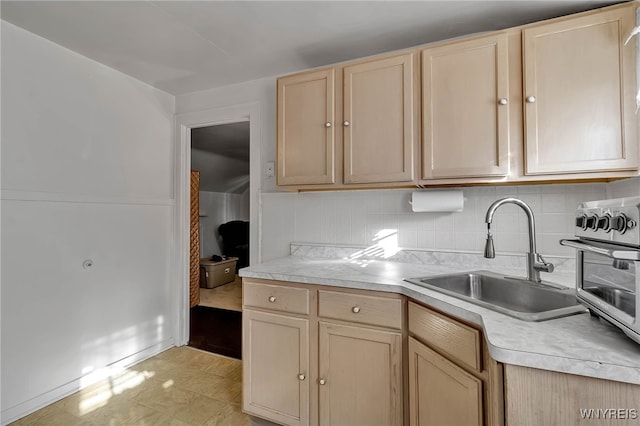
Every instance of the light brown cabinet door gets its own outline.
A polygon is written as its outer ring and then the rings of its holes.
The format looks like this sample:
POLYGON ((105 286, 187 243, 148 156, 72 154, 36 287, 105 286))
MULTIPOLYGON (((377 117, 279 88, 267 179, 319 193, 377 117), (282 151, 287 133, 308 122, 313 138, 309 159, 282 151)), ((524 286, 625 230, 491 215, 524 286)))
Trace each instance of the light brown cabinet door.
POLYGON ((409 342, 409 388, 410 426, 470 426, 483 424, 482 384, 481 380, 473 376, 421 343, 410 337, 409 342))
POLYGON ((278 79, 277 90, 277 185, 323 184, 335 182, 335 93, 334 76, 335 72, 334 68, 304 73, 278 79))
POLYGON ((414 167, 417 137, 415 113, 414 53, 355 64, 344 67, 344 109, 342 126, 344 130, 344 182, 348 184, 367 183, 401 182, 414 180, 414 167))
POLYGON ((243 310, 243 407, 246 412, 284 425, 306 425, 309 421, 309 359, 308 352, 309 344, 308 320, 280 315, 249 310, 243 310))
POLYGON ((498 176, 508 175, 509 121, 507 34, 495 34, 485 37, 426 49, 422 51, 423 153, 423 179, 498 176))
POLYGON ((402 338, 400 333, 389 332, 357 327, 319 322, 319 405, 320 425, 381 426, 401 425, 403 421, 402 382, 402 338))
POLYGON ((635 91, 634 42, 623 47, 623 40, 635 23, 634 8, 621 9, 529 28, 523 31, 524 101, 526 161, 526 174, 571 173, 636 169, 638 161, 634 104, 635 91))

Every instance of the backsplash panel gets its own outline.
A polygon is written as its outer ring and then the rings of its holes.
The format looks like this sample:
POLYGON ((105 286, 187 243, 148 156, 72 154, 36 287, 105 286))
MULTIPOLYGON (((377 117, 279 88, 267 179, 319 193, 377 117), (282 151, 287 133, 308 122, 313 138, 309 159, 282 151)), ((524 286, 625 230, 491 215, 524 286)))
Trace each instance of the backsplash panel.
POLYGON ((640 177, 628 179, 612 182, 607 185, 608 191, 608 198, 618 198, 636 196, 640 196, 640 177))
MULTIPOLYGON (((378 261, 382 260, 403 263, 446 266, 459 265, 475 270, 488 270, 505 274, 509 276, 522 277, 526 276, 526 256, 519 254, 499 254, 493 259, 485 259, 481 253, 446 251, 433 251, 425 249, 413 249, 391 250, 383 244, 377 245, 355 247, 344 245, 328 245, 292 242, 290 247, 291 255, 316 259, 339 259, 346 260, 364 267, 373 261, 378 261)), ((575 285, 575 257, 563 257, 547 256, 546 260, 552 263, 555 268, 553 273, 541 273, 541 279, 571 287, 575 285)))
MULTIPOLYGON (((608 198, 608 189, 606 183, 585 183, 581 184, 564 184, 479 187, 463 188, 464 207, 462 212, 448 213, 412 213, 409 202, 413 189, 399 189, 294 193, 265 193, 261 194, 262 212, 262 261, 288 255, 290 242, 301 242, 342 245, 367 246, 374 244, 381 235, 385 235, 398 247, 408 249, 447 250, 482 252, 486 236, 485 214, 490 204, 497 199, 510 196, 520 198, 531 207, 536 220, 537 250, 544 255, 575 257, 574 249, 560 246, 559 239, 573 237, 575 209, 580 202, 608 198)), ((526 214, 516 205, 503 205, 496 212, 492 226, 496 253, 523 253, 528 251, 528 234, 526 214)), ((633 183, 623 185, 634 187, 633 183)))

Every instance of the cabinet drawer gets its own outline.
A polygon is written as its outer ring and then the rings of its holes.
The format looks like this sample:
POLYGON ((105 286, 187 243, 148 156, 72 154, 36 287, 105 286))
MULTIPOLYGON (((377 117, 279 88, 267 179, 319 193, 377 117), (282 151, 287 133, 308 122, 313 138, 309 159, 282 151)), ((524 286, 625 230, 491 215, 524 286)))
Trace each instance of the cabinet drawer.
POLYGON ((319 316, 327 318, 331 318, 354 322, 387 327, 398 329, 402 328, 402 301, 399 299, 393 299, 381 297, 352 294, 321 290, 319 293, 319 316))
POLYGON ((482 371, 481 350, 481 335, 480 331, 441 314, 413 303, 409 303, 408 312, 408 326, 409 332, 431 347, 438 350, 477 371, 482 371))
POLYGON ((309 314, 309 290, 307 289, 277 285, 273 285, 243 281, 243 302, 245 306, 250 306, 278 311, 302 314, 309 314))

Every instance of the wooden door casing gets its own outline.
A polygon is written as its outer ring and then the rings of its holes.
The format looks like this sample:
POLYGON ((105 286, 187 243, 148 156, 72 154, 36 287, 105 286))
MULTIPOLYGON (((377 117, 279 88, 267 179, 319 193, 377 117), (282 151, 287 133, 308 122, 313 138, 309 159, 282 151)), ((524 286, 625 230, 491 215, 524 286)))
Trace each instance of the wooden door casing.
POLYGON ((190 267, 189 292, 190 306, 191 308, 199 304, 200 300, 200 235, 199 230, 200 226, 199 217, 199 179, 200 175, 199 171, 192 170, 190 174, 190 262, 189 269, 190 267))

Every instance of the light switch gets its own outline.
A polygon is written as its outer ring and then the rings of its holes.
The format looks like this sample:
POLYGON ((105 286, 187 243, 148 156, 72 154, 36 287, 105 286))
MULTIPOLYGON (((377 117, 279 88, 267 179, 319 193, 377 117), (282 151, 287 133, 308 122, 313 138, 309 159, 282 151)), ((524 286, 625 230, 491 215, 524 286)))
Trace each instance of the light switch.
POLYGON ((275 163, 273 162, 267 162, 266 165, 266 176, 269 177, 274 177, 275 173, 275 163))

